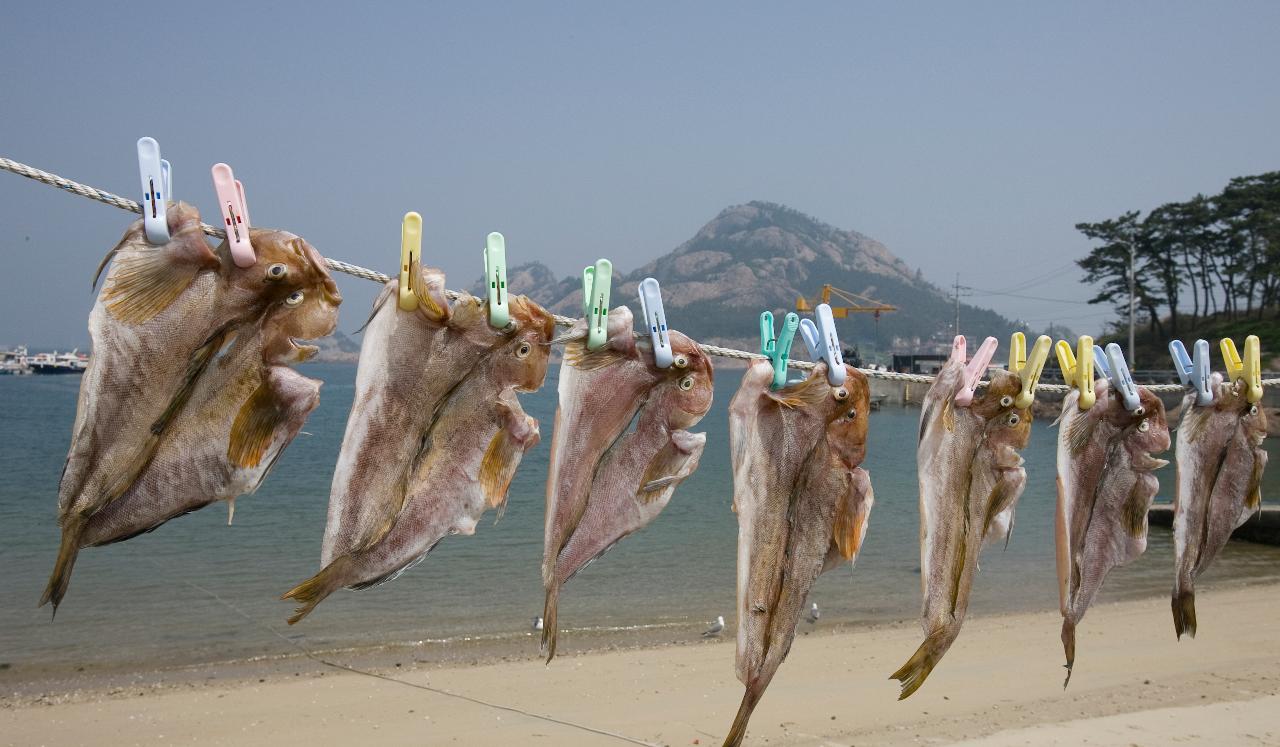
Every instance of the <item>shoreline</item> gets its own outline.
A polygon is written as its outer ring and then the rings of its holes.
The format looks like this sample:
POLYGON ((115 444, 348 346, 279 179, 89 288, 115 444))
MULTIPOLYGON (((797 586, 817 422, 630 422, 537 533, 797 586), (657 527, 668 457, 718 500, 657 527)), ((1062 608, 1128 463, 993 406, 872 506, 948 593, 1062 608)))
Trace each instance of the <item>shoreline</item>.
MULTIPOLYGON (((608 744, 601 735, 421 690, 424 685, 610 731, 657 744, 715 744, 728 725, 742 691, 733 674, 733 639, 614 647, 561 655, 548 668, 535 652, 420 664, 413 660, 348 654, 331 658, 375 675, 339 672, 303 656, 142 671, 56 694, 17 694, 7 681, 0 702, 0 732, 16 742, 101 743, 105 732, 124 742, 173 740, 262 743, 309 738, 345 742, 373 736, 391 741, 480 744, 553 744, 608 744)), ((1064 693, 1056 610, 969 617, 959 640, 919 693, 900 704, 888 674, 910 654, 921 638, 917 621, 804 629, 753 719, 749 744, 913 744, 1000 736, 1003 745, 1027 728, 1032 743, 1078 743, 1094 719, 1119 719, 1123 736, 1130 714, 1154 713, 1154 709, 1189 709, 1228 722, 1216 726, 1163 716, 1164 723, 1230 744, 1231 727, 1254 728, 1256 708, 1274 708, 1280 695, 1280 648, 1270 640, 1265 623, 1280 613, 1280 583, 1215 584, 1198 594, 1201 639, 1177 642, 1172 631, 1166 596, 1099 604, 1082 623, 1076 671, 1064 693)), ((1152 740, 1161 719, 1145 716, 1143 737, 1152 740)), ((1263 740, 1280 737, 1280 726, 1274 726, 1263 740)))

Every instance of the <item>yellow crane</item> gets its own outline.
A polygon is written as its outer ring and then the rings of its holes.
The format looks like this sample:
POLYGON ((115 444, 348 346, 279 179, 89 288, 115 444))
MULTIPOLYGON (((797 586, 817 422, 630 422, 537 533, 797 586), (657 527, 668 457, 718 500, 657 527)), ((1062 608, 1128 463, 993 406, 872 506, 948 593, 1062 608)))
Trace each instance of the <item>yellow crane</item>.
POLYGON ((825 303, 830 305, 832 294, 850 304, 843 306, 832 306, 832 314, 834 318, 846 318, 852 313, 872 312, 877 323, 882 312, 892 312, 898 310, 896 307, 865 296, 836 288, 829 284, 823 284, 820 296, 821 300, 816 303, 803 297, 798 297, 796 303, 796 311, 801 312, 807 312, 812 313, 817 303, 825 303))

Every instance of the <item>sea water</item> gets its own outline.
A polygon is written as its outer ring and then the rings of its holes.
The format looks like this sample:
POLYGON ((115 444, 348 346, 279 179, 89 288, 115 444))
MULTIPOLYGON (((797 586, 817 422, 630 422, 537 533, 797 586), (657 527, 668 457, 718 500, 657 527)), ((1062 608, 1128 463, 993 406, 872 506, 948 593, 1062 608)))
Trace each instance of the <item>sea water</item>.
MULTIPOLYGON (((124 543, 81 551, 67 596, 53 621, 48 607, 36 609, 58 547, 55 500, 75 411, 79 377, 0 377, 0 667, 0 679, 21 678, 24 672, 94 668, 140 668, 296 654, 292 641, 314 650, 357 650, 399 643, 448 649, 465 641, 474 656, 485 643, 535 654, 529 623, 542 612, 541 561, 546 474, 556 396, 555 365, 541 391, 521 396, 525 409, 542 423, 542 443, 527 454, 512 485, 505 515, 495 524, 491 511, 471 537, 446 537, 424 561, 392 582, 366 591, 335 593, 296 627, 283 624, 294 606, 279 595, 317 571, 331 478, 353 393, 355 366, 312 363, 301 371, 324 382, 320 405, 257 494, 239 499, 233 526, 222 503, 180 518, 124 543)), ((709 437, 699 470, 677 489, 670 504, 648 528, 626 539, 572 580, 559 597, 563 651, 594 643, 690 639, 719 614, 733 625, 737 525, 733 510, 726 408, 741 378, 740 368, 718 371, 713 408, 697 428, 709 437)), ((871 415, 867 466, 875 489, 875 506, 857 568, 841 568, 822 576, 811 597, 822 608, 822 625, 913 620, 920 607, 918 501, 914 458, 919 410, 888 407, 871 415)), ((1037 420, 1025 455, 1028 480, 1009 545, 985 552, 969 613, 1057 609, 1054 537, 1055 428, 1037 420)), ((1153 526, 1147 554, 1109 578, 1100 601, 1168 593, 1174 575, 1170 531, 1153 526)), ((1200 586, 1280 578, 1280 549, 1233 541, 1200 586)), ((1162 500, 1171 496, 1174 467, 1160 470, 1162 500)), ((1264 484, 1264 496, 1280 488, 1280 474, 1273 468, 1264 484)), ((1171 625, 1151 635, 1173 635, 1171 625)))

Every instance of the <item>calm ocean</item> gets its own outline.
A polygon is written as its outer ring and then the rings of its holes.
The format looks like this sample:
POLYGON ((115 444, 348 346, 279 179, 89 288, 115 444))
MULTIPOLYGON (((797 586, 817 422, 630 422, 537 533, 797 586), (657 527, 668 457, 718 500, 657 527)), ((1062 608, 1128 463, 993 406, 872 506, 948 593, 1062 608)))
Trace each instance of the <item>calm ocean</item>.
MULTIPOLYGON (((487 640, 533 654, 537 643, 528 635, 529 621, 543 609, 539 570, 548 446, 556 400, 555 365, 542 391, 523 397, 526 410, 543 423, 543 443, 526 456, 511 490, 506 516, 495 525, 490 514, 473 537, 447 538, 425 561, 392 583, 367 591, 335 594, 297 627, 283 625, 292 605, 278 600, 281 593, 317 570, 331 475, 353 391, 355 366, 316 364, 302 369, 325 382, 320 406, 257 494, 239 500, 234 526, 227 527, 225 507, 209 507, 128 542, 81 552, 69 592, 55 621, 36 605, 57 550, 56 488, 71 433, 78 377, 0 377, 0 663, 10 664, 2 679, 87 665, 110 668, 136 668, 297 653, 264 625, 314 649, 356 649, 422 641, 487 640)), ((726 409, 742 371, 725 369, 718 375, 715 406, 701 424, 709 439, 700 469, 676 493, 669 507, 649 528, 627 540, 572 581, 561 596, 562 647, 569 651, 593 641, 625 642, 658 631, 670 641, 691 637, 718 614, 733 620, 736 526, 731 497, 726 409)), ((851 623, 913 619, 919 608, 918 518, 914 457, 918 410, 891 408, 873 414, 868 460, 877 500, 857 571, 842 569, 824 576, 813 593, 827 621, 851 623)), ((1026 457, 1029 484, 1019 506, 1016 529, 1007 549, 987 552, 976 588, 971 614, 1057 608, 1053 539, 1055 429, 1037 421, 1026 457)), ((1147 554, 1111 575, 1102 601, 1167 593, 1172 581, 1172 547, 1168 530, 1153 527, 1147 554)), ((1280 576, 1280 548, 1233 542, 1204 581, 1205 586, 1280 576)), ((1275 496, 1280 470, 1271 469, 1263 493, 1275 496)), ((1173 466, 1161 471, 1165 499, 1172 493, 1173 466)), ((1151 634, 1173 636, 1171 625, 1151 634)))

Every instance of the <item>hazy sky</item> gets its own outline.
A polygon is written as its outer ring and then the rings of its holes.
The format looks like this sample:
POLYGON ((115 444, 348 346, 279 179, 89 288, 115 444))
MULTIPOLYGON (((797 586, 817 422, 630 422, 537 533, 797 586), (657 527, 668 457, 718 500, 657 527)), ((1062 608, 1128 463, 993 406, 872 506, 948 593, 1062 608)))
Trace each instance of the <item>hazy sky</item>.
MULTIPOLYGON (((1072 224, 1217 190, 1232 176, 1280 168, 1279 3, 939 3, 727 4, 514 3, 507 5, 201 3, 194 6, 87 3, 9 3, 0 60, 0 155, 134 198, 139 188, 134 143, 143 134, 156 137, 175 170, 175 194, 211 214, 216 207, 208 167, 226 160, 245 185, 254 223, 294 230, 329 255, 388 271, 398 262, 400 217, 409 209, 425 216, 425 259, 447 271, 455 288, 480 275, 482 238, 493 229, 506 233, 510 263, 539 259, 565 275, 604 255, 625 271, 676 247, 725 206, 755 199, 775 201, 876 238, 935 282, 1001 290, 1048 278, 1017 293, 1057 299, 1084 298, 1072 261, 1088 248, 1072 224)), ((131 219, 128 214, 0 172, 0 344, 85 345, 92 270, 131 219)), ((1040 327, 1055 319, 1087 332, 1107 318, 1106 309, 1002 296, 970 298, 1040 327)), ((339 275, 346 301, 341 329, 351 332, 364 320, 375 284, 339 275)))

